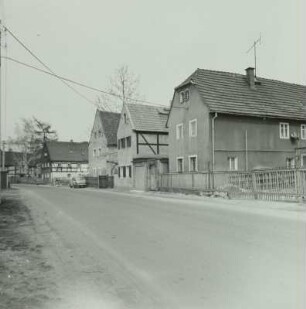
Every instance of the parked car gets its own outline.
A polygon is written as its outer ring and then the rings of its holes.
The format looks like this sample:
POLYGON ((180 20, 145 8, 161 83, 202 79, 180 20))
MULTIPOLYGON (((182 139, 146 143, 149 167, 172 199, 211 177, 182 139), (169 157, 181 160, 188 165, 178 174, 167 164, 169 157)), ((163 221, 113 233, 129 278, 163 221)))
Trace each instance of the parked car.
POLYGON ((81 175, 73 176, 70 180, 69 186, 72 188, 75 188, 86 187, 86 180, 84 175, 80 174, 81 175))

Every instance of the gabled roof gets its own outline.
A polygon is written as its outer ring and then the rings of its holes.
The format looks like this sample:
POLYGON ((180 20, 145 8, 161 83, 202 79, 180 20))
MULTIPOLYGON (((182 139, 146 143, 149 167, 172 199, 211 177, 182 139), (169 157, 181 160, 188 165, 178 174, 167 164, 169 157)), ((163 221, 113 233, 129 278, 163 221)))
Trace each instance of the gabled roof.
POLYGON ((48 151, 50 160, 54 162, 55 161, 70 162, 81 162, 85 163, 88 162, 88 142, 69 142, 53 141, 50 141, 46 142, 46 147, 48 151))
POLYGON ((195 85, 211 112, 219 112, 219 113, 268 117, 289 119, 306 120, 306 86, 300 85, 274 80, 257 77, 257 82, 254 89, 250 88, 246 75, 200 69, 197 69, 192 75, 176 88, 177 90, 182 87, 191 83, 195 85))
POLYGON ((117 144, 117 132, 119 124, 121 114, 119 113, 110 112, 97 110, 99 114, 100 119, 107 142, 107 146, 116 146, 117 144))
POLYGON ((165 108, 155 106, 151 105, 129 103, 125 105, 127 109, 131 118, 132 126, 135 131, 161 132, 168 132, 168 129, 166 127, 166 123, 168 116, 169 111, 165 108))
MULTIPOLYGON (((22 152, 12 151, 5 151, 5 165, 6 167, 13 166, 18 166, 18 164, 22 162, 23 158, 23 154, 22 152)), ((0 161, 2 165, 2 152, 0 149, 0 161)))

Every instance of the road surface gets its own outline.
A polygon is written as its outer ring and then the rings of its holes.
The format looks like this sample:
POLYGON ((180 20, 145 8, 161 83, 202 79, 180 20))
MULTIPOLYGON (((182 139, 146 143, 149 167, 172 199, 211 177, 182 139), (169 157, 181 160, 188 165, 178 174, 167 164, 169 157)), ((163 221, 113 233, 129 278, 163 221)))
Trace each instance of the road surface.
POLYGON ((46 304, 46 308, 88 308, 92 309, 101 308, 119 309, 124 308, 177 308, 187 309, 198 308, 244 308, 278 308, 284 308, 306 309, 305 295, 306 291, 305 259, 306 237, 305 211, 297 211, 295 204, 287 205, 285 210, 263 209, 260 203, 261 211, 253 210, 257 203, 204 198, 192 199, 155 197, 151 195, 128 194, 89 189, 75 189, 34 186, 20 186, 23 198, 29 208, 36 227, 36 232, 43 240, 45 246, 44 253, 53 268, 57 294, 53 296, 53 301, 46 304), (250 205, 244 208, 244 204, 250 205))

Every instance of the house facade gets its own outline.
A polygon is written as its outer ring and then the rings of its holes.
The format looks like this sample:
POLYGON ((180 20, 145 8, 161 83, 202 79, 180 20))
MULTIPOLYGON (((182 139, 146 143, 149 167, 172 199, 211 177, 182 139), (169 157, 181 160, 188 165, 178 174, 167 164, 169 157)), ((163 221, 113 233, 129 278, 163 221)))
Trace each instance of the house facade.
POLYGON ((168 110, 154 106, 141 104, 124 104, 121 115, 117 134, 118 160, 118 168, 115 180, 115 186, 119 187, 132 188, 139 190, 153 190, 157 189, 157 175, 168 171, 168 131, 165 126, 168 114, 168 110))
POLYGON ((306 145, 306 87, 273 80, 255 77, 253 68, 247 68, 246 75, 197 69, 190 77, 175 89, 167 124, 169 131, 169 163, 171 172, 188 172, 214 170, 219 171, 237 170, 242 171, 256 169, 278 167, 294 167, 303 165, 304 155, 302 150, 306 145))
POLYGON ((82 174, 88 174, 88 142, 77 142, 69 141, 71 142, 55 141, 49 141, 44 144, 41 154, 41 160, 40 164, 41 170, 41 179, 52 182, 57 179, 66 180, 70 179, 73 175, 82 174))
POLYGON ((97 110, 95 116, 93 127, 91 133, 88 150, 89 168, 89 173, 91 176, 108 175, 113 175, 116 169, 118 162, 117 137, 117 133, 120 117, 120 113, 107 112, 103 111, 97 110))

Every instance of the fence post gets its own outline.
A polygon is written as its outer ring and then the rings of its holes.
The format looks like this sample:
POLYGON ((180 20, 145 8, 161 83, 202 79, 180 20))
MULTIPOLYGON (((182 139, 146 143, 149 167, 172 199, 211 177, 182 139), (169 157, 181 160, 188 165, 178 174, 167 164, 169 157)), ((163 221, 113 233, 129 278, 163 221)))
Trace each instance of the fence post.
POLYGON ((296 170, 294 171, 295 175, 295 184, 296 188, 297 198, 299 202, 302 202, 303 197, 302 182, 302 171, 300 170, 296 170))
POLYGON ((256 180, 256 176, 255 172, 252 172, 252 189, 254 194, 254 198, 257 199, 258 199, 257 188, 256 180))

